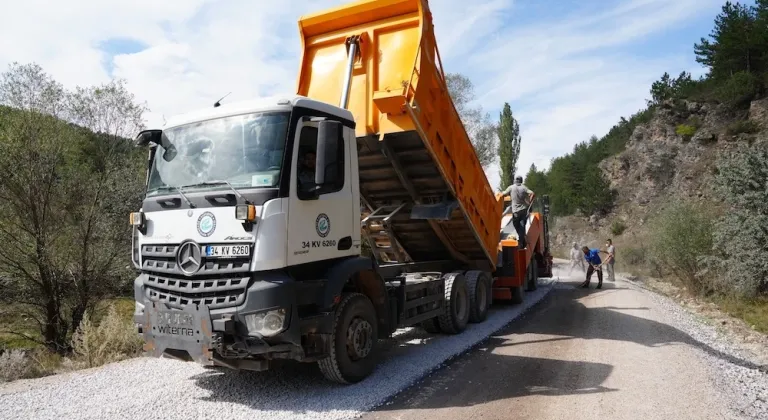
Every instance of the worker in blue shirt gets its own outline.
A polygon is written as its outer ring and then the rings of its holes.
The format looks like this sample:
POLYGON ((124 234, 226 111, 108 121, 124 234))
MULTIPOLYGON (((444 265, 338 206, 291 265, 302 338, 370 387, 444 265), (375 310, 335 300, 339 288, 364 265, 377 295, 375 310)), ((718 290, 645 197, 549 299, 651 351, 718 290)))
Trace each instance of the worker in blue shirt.
POLYGON ((588 288, 591 278, 592 274, 597 270, 598 282, 597 289, 601 289, 603 280, 602 271, 601 267, 602 261, 599 255, 602 251, 598 249, 590 249, 586 246, 582 247, 582 252, 584 253, 585 259, 589 265, 586 274, 586 281, 580 285, 583 288, 588 288))

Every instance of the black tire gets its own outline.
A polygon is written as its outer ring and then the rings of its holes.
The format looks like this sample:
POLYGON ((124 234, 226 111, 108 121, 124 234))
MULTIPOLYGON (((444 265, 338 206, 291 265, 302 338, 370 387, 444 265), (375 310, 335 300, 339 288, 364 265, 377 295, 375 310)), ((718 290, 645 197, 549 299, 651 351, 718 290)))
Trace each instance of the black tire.
POLYGON ((523 284, 522 286, 518 286, 510 288, 512 296, 511 302, 514 304, 518 304, 523 303, 525 296, 525 287, 523 284))
POLYGON ((445 292, 444 311, 438 316, 438 321, 441 331, 448 334, 457 334, 462 332, 467 326, 469 319, 470 308, 469 296, 466 279, 462 273, 458 272, 454 272, 444 275, 445 287, 445 292))
POLYGON ((538 273, 538 265, 535 256, 531 259, 527 279, 527 291, 534 291, 537 289, 538 273))
POLYGON ((433 334, 437 334, 441 332, 439 324, 437 318, 431 318, 431 319, 421 322, 420 325, 426 332, 433 334))
POLYGON ((466 277, 469 294, 470 308, 469 322, 474 323, 479 323, 484 321, 487 317, 490 304, 490 299, 492 295, 490 276, 486 273, 481 271, 467 271, 466 277))
POLYGON ((365 295, 358 293, 344 294, 336 309, 328 357, 317 362, 325 378, 334 382, 345 384, 356 383, 366 378, 376 367, 378 360, 378 326, 376 313, 372 303, 365 295), (348 338, 352 328, 356 337, 363 342, 353 348, 348 350, 348 338))

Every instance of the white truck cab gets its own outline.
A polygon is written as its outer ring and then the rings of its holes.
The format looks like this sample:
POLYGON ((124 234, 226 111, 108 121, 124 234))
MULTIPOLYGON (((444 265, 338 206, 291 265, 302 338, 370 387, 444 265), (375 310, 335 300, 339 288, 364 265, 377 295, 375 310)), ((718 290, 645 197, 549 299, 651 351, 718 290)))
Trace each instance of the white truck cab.
MULTIPOLYGON (((300 322, 290 322, 324 307, 325 293, 318 293, 318 280, 335 261, 360 255, 360 203, 357 172, 357 152, 352 115, 347 110, 295 95, 222 105, 170 118, 163 128, 143 131, 137 138, 137 144, 150 147, 146 192, 141 211, 130 215, 134 228, 132 261, 141 274, 135 279, 136 321, 151 353, 177 355, 184 349, 191 358, 205 364, 236 365, 236 361, 225 362, 223 357, 253 354, 256 347, 274 352, 273 344, 280 344, 290 357, 303 359, 308 356, 302 348, 300 322), (200 324, 211 318, 209 340, 215 340, 214 331, 231 332, 244 340, 231 342, 226 354, 213 357, 203 344, 193 351, 182 342, 193 340, 201 344, 200 324), (199 313, 180 311, 194 306, 199 313), (154 306, 149 317, 147 305, 154 306)), ((257 362, 242 363, 255 370, 257 362)))

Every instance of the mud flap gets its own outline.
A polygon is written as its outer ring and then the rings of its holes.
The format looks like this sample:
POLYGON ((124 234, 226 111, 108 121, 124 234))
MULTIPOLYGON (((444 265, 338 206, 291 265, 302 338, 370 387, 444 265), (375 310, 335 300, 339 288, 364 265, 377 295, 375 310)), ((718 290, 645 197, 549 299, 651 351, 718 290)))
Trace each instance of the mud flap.
POLYGON ((182 310, 172 309, 162 302, 151 302, 144 307, 144 322, 143 326, 144 350, 148 356, 161 357, 166 350, 174 350, 186 352, 193 361, 205 366, 213 366, 212 350, 213 334, 209 311, 207 306, 190 304, 182 310))

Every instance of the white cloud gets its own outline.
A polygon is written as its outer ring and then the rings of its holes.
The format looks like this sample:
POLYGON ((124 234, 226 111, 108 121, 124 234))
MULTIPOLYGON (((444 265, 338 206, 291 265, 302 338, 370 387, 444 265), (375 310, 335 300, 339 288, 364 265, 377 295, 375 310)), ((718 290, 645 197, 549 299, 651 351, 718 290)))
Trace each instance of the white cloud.
MULTIPOLYGON (((0 66, 4 69, 10 61, 35 62, 67 86, 96 84, 108 80, 110 67, 114 76, 125 78, 138 99, 147 102, 151 110, 146 116, 149 124, 159 124, 165 116, 209 105, 230 91, 229 101, 294 89, 300 51, 297 22, 300 15, 344 3, 348 0, 279 1, 212 0, 115 0, 107 1, 85 0, 62 3, 31 0, 6 4, 3 12, 8 18, 0 28, 0 66), (99 48, 104 41, 117 38, 132 39, 148 47, 141 52, 111 56, 99 48)), ((690 57, 660 57, 651 62, 628 52, 628 45, 719 6, 719 0, 625 0, 608 6, 603 2, 578 4, 600 12, 579 11, 561 19, 545 18, 531 23, 509 25, 509 17, 522 22, 527 17, 517 15, 526 9, 510 0, 434 0, 430 3, 445 71, 462 71, 474 80, 480 102, 495 118, 503 102, 510 102, 521 124, 523 143, 519 165, 524 172, 532 162, 545 168, 550 158, 571 150, 575 143, 606 132, 622 115, 628 115, 642 106, 650 83, 665 71, 693 70, 690 57)), ((487 171, 493 188, 498 184, 497 167, 487 171)))
MULTIPOLYGON (((541 169, 549 166, 550 159, 568 152, 579 142, 587 140, 593 134, 601 136, 623 116, 628 116, 643 107, 651 83, 665 71, 675 74, 683 69, 701 74, 692 58, 692 44, 686 56, 658 54, 652 61, 634 52, 633 44, 650 36, 658 36, 688 20, 713 11, 721 4, 716 0, 635 0, 623 2, 599 13, 584 12, 561 19, 550 19, 521 27, 503 28, 493 41, 485 43, 483 49, 465 60, 464 71, 477 68, 478 91, 482 93, 477 101, 487 109, 498 109, 505 101, 510 103, 521 127, 522 145, 517 170, 524 174, 533 162, 541 169)), ((493 187, 499 183, 498 168, 494 167, 486 172, 493 187)))

